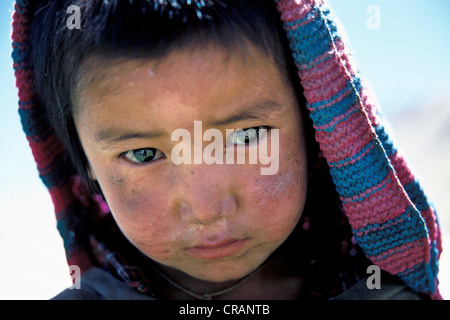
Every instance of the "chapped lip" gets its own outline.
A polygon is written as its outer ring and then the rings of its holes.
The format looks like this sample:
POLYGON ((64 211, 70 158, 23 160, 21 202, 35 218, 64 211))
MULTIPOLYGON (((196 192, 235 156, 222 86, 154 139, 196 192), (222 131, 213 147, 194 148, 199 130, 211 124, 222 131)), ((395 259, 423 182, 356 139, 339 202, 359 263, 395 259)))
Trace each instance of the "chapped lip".
POLYGON ((248 239, 233 239, 225 239, 217 242, 209 243, 200 243, 190 247, 184 249, 187 253, 197 258, 205 260, 212 260, 234 255, 238 253, 247 245, 248 239))

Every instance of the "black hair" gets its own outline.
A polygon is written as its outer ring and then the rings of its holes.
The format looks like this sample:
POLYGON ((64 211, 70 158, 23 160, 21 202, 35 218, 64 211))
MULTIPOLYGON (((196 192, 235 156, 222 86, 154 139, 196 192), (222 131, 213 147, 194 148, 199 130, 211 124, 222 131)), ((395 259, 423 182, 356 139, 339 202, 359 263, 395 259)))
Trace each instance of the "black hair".
POLYGON ((88 172, 89 165, 77 133, 73 118, 75 95, 75 89, 80 79, 80 67, 89 56, 98 55, 113 58, 160 58, 172 51, 193 44, 201 45, 212 42, 227 48, 234 48, 248 41, 263 51, 276 62, 281 69, 296 77, 295 66, 288 67, 287 62, 292 60, 285 33, 273 0, 186 0, 182 1, 148 0, 44 0, 37 3, 30 32, 31 36, 31 61, 34 72, 34 84, 39 98, 46 109, 47 116, 58 137, 63 144, 75 169, 91 190, 99 192, 97 184, 90 179, 88 172), (67 9, 73 5, 79 6, 81 22, 80 29, 67 27, 67 21, 70 16, 67 9))

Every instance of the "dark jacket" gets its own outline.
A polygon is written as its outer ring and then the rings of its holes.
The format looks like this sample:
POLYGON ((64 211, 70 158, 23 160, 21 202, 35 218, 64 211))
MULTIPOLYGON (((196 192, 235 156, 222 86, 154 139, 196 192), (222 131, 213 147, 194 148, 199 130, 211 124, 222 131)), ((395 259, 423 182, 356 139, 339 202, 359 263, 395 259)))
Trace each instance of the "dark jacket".
MULTIPOLYGON (((133 288, 120 281, 105 271, 97 267, 93 267, 81 277, 81 281, 80 288, 66 289, 52 299, 57 300, 156 300, 148 295, 140 293, 133 288)), ((347 290, 331 299, 334 300, 421 300, 423 297, 414 292, 397 278, 384 272, 381 277, 381 284, 379 289, 376 288, 370 289, 367 284, 367 277, 361 280, 347 290)))

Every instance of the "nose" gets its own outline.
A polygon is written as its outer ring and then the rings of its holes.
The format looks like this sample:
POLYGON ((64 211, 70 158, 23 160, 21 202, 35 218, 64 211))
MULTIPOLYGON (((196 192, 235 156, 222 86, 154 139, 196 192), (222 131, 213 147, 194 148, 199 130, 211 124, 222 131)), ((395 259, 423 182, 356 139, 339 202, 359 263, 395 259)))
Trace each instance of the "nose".
POLYGON ((213 206, 214 200, 212 199, 196 199, 195 204, 196 205, 192 205, 193 202, 180 201, 178 205, 178 212, 183 222, 202 224, 204 225, 211 224, 220 219, 232 216, 235 213, 237 205, 235 198, 231 195, 227 195, 221 202, 219 206, 213 206))
POLYGON ((178 190, 180 195, 177 205, 178 213, 182 221, 189 223, 205 224, 210 224, 220 219, 231 217, 236 213, 238 204, 237 198, 223 178, 223 172, 214 169, 212 165, 199 165, 194 169, 189 169, 182 184, 183 190, 178 190), (198 168, 201 166, 207 168, 198 168))

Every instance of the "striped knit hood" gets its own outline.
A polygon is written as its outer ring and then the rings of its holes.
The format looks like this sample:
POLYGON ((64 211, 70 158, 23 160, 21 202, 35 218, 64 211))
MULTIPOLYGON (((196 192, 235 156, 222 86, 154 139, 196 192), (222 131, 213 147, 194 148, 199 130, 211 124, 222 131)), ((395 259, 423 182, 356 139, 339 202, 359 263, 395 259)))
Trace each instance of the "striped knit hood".
MULTIPOLYGON (((391 139, 377 110, 377 106, 362 82, 344 40, 342 30, 339 30, 330 10, 322 0, 275 0, 285 28, 315 131, 316 139, 328 164, 331 175, 355 239, 368 259, 382 269, 398 277, 414 291, 427 294, 436 299, 441 299, 438 288, 438 262, 441 251, 441 237, 436 214, 420 185, 391 139)), ((93 265, 92 240, 89 227, 99 222, 109 211, 101 196, 88 194, 74 170, 63 158, 63 147, 56 137, 52 129, 44 126, 42 107, 37 101, 32 81, 34 72, 30 67, 30 44, 29 33, 32 17, 29 7, 31 0, 17 0, 13 20, 13 58, 19 98, 19 112, 24 130, 38 167, 40 177, 50 192, 54 204, 58 229, 63 239, 69 265, 79 265, 83 272, 93 265)), ((128 273, 117 270, 124 282, 136 287, 142 285, 128 273)), ((106 255, 108 250, 99 245, 96 249, 106 255)), ((113 262, 120 267, 119 261, 113 262)))

